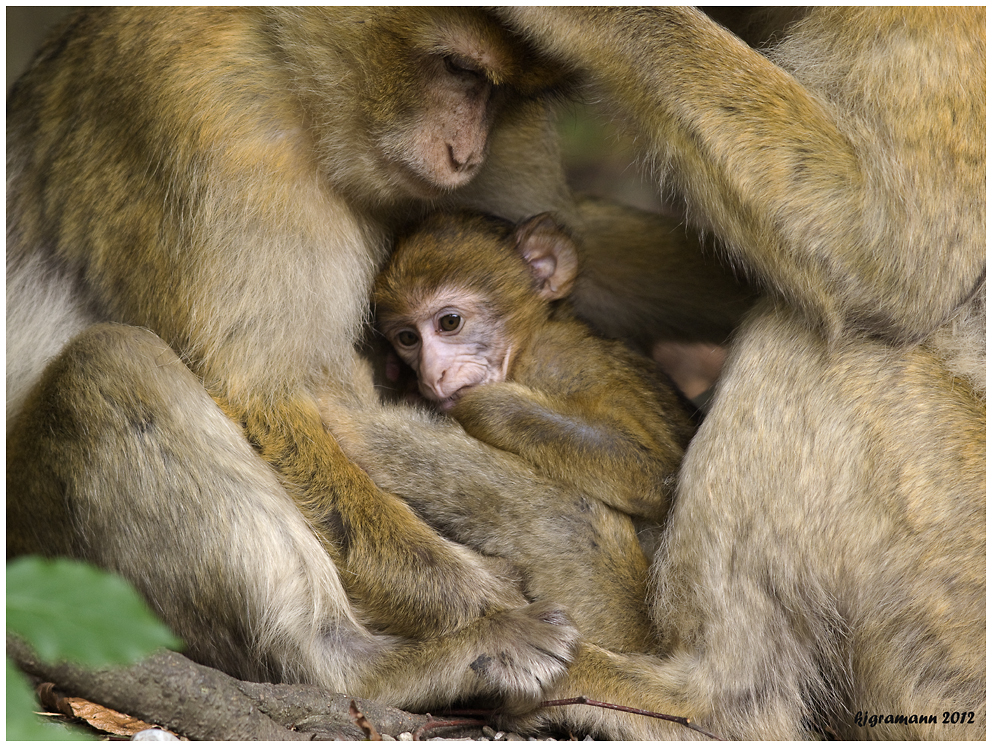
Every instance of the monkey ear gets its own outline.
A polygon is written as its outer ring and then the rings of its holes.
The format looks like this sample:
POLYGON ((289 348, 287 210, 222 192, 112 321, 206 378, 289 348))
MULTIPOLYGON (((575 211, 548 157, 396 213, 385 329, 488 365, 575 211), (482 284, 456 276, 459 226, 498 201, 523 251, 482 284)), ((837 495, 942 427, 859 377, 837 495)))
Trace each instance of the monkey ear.
POLYGON ((549 213, 544 213, 533 217, 518 226, 515 235, 516 247, 529 266, 533 275, 539 282, 539 296, 547 300, 555 300, 567 296, 570 292, 577 274, 578 266, 577 248, 571 238, 558 226, 549 213))

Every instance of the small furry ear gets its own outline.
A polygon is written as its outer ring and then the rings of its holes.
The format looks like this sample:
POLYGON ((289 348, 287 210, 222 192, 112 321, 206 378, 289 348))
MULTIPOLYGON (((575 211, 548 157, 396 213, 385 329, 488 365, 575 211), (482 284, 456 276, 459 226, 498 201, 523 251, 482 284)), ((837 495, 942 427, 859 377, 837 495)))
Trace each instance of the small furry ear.
POLYGON ((517 249, 530 267, 532 273, 540 283, 538 292, 541 297, 547 300, 555 300, 566 297, 570 292, 577 274, 578 266, 577 250, 573 241, 558 225, 548 213, 543 213, 529 219, 518 226, 515 235, 517 249))

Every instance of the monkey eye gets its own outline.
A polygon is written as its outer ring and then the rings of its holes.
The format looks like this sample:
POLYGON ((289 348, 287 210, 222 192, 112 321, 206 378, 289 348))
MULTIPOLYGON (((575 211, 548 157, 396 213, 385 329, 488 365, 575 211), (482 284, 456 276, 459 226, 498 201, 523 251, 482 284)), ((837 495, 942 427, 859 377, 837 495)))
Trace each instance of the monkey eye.
POLYGON ((417 344, 419 340, 419 336, 414 332, 410 330, 401 330, 395 337, 397 343, 404 347, 411 347, 417 344))
POLYGON ((454 75, 466 76, 470 76, 479 78, 483 77, 481 71, 477 68, 457 57, 450 55, 444 55, 443 60, 444 66, 448 72, 454 75))
POLYGON ((443 315, 438 320, 438 329, 442 332, 456 332, 461 328, 463 321, 462 317, 459 314, 451 312, 443 315))

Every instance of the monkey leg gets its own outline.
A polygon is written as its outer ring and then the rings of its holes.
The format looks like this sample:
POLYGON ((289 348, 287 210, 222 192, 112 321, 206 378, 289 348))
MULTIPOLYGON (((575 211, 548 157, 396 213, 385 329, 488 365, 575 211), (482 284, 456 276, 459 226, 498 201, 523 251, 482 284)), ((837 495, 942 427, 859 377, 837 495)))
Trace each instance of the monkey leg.
POLYGON ((509 610, 478 619, 453 634, 423 641, 397 644, 379 654, 361 675, 356 691, 375 699, 412 710, 425 710, 438 704, 472 701, 510 713, 529 712, 543 699, 554 684, 566 678, 569 665, 574 656, 574 643, 578 634, 567 615, 554 603, 538 602, 522 608, 509 610))
POLYGON ((321 663, 316 650, 321 637, 334 631, 363 638, 334 568, 270 470, 261 463, 184 365, 158 337, 135 328, 102 324, 80 335, 51 363, 8 433, 8 553, 34 552, 78 557, 124 575, 140 590, 169 625, 186 640, 190 654, 245 678, 268 679, 285 670, 301 677, 332 681, 340 678, 340 662, 321 663))
MULTIPOLYGON (((514 709, 532 707, 544 689, 564 673, 576 634, 563 614, 551 605, 523 607, 466 622, 457 633, 414 640, 370 632, 360 603, 353 605, 331 558, 274 473, 247 445, 239 428, 221 413, 201 385, 163 341, 147 331, 119 325, 99 325, 78 336, 50 365, 8 432, 7 491, 8 554, 37 553, 78 557, 119 573, 131 581, 187 645, 190 656, 246 679, 311 682, 356 695, 381 695, 400 707, 429 708, 481 693, 514 709)), ((415 582, 412 576, 383 578, 383 583, 415 582)))
POLYGON ((806 724, 829 730, 841 738, 974 737, 985 730, 985 403, 924 347, 899 349, 859 337, 830 345, 804 327, 796 314, 767 308, 746 327, 730 360, 714 406, 687 453, 668 532, 653 571, 658 582, 656 623, 668 652, 693 658, 680 689, 694 702, 688 713, 724 737, 791 738, 806 724), (973 713, 974 722, 954 727, 916 723, 921 715, 942 720, 944 711, 973 713), (913 721, 869 727, 857 721, 858 712, 913 717, 913 721))

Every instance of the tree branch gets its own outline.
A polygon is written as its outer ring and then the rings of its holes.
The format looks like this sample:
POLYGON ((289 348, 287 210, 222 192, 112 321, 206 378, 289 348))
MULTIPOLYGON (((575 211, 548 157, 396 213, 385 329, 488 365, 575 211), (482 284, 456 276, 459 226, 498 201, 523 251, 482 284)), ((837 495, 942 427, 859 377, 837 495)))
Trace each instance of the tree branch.
POLYGON ((269 740, 362 739, 365 735, 348 711, 353 700, 369 721, 382 733, 394 735, 414 731, 428 722, 428 718, 367 701, 330 693, 316 686, 257 683, 240 681, 214 669, 197 664, 175 652, 164 651, 129 667, 92 670, 67 662, 52 664, 41 661, 24 641, 7 634, 7 653, 26 673, 40 680, 53 682, 60 690, 169 729, 186 737, 199 740, 269 740))

